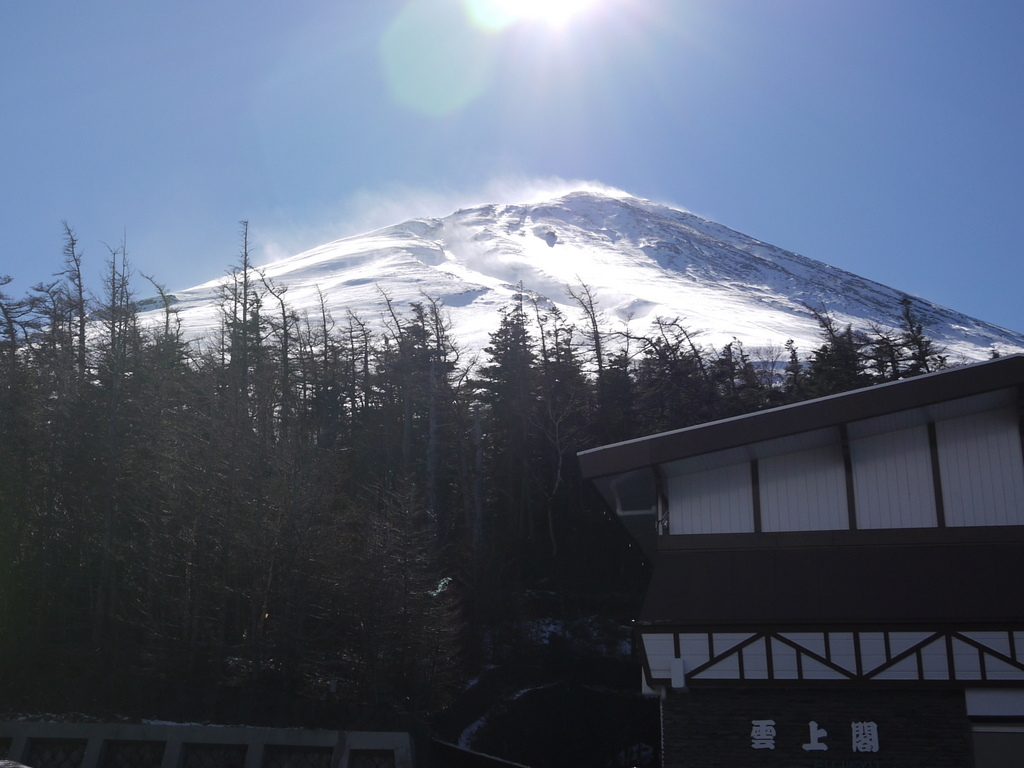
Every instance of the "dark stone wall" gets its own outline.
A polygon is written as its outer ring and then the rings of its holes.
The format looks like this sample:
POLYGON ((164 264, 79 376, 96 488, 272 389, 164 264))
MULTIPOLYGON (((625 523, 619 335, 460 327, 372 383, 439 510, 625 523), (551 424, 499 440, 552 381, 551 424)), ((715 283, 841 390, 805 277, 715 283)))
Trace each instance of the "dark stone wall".
POLYGON ((938 688, 904 689, 798 687, 773 689, 710 687, 670 693, 662 703, 664 768, 969 768, 973 765, 970 728, 962 690, 938 688), (853 723, 876 723, 878 751, 853 751, 853 723), (753 748, 754 721, 774 720, 774 737, 766 738, 775 748, 753 748), (806 751, 802 745, 813 744, 810 722, 828 733, 816 740, 829 749, 806 751))

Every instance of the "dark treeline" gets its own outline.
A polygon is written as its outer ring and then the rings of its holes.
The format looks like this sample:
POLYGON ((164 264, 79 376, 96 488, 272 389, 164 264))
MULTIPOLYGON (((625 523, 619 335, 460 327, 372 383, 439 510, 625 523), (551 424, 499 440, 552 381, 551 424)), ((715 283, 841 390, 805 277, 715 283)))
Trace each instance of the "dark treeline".
POLYGON ((856 331, 818 310, 822 346, 803 356, 793 345, 751 352, 735 341, 718 350, 704 345, 678 320, 660 320, 646 336, 610 329, 586 285, 570 290, 587 320, 582 328, 522 295, 506 308, 481 360, 466 360, 440 303, 431 299, 399 308, 382 294, 383 324, 320 311, 299 315, 289 304, 286 290, 252 267, 244 225, 241 254, 222 291, 220 328, 202 343, 186 343, 163 291, 163 323, 140 326, 125 246, 110 250, 101 297, 86 294, 80 246, 67 226, 61 273, 20 299, 0 291, 0 685, 24 681, 46 669, 91 680, 150 680, 191 687, 228 686, 341 699, 350 704, 391 703, 428 713, 442 707, 470 668, 514 652, 522 593, 528 588, 594 590, 609 587, 638 557, 586 501, 574 454, 585 448, 928 371, 945 365, 905 299, 900 328, 856 331))

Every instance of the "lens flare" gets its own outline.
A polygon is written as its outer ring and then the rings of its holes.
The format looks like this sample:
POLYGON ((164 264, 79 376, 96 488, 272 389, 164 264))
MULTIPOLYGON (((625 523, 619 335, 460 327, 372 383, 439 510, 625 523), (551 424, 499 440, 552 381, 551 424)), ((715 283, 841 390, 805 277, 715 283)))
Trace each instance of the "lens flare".
POLYGON ((524 21, 541 21, 552 27, 562 27, 597 1, 595 0, 462 0, 469 18, 481 28, 494 32, 500 31, 517 22, 524 21))
POLYGON ((420 113, 436 116, 451 114, 472 102, 488 88, 494 68, 496 51, 485 35, 470 28, 455 4, 446 12, 445 6, 424 0, 413 0, 394 20, 381 40, 379 52, 390 91, 396 101, 420 113))
MULTIPOLYGON (((453 114, 470 105, 491 88, 498 72, 504 68, 540 69, 542 78, 551 70, 551 59, 570 60, 574 58, 572 34, 532 34, 531 23, 557 31, 600 2, 604 10, 622 0, 408 0, 389 25, 380 41, 378 53, 390 93, 395 102, 422 114, 440 117, 453 114)), ((538 80, 533 78, 530 85, 536 91, 538 80)))

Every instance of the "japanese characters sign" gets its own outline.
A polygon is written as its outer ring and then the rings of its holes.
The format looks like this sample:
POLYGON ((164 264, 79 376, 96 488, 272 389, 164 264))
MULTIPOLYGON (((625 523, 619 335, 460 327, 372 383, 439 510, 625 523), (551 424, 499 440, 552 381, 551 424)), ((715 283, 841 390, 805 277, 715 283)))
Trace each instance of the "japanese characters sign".
POLYGON ((752 719, 750 732, 751 748, 775 750, 777 738, 787 739, 787 746, 793 746, 789 743, 800 738, 803 751, 811 753, 828 752, 831 744, 835 749, 857 753, 878 753, 880 749, 879 729, 875 721, 861 721, 849 722, 845 743, 841 746, 835 741, 841 737, 838 731, 831 740, 829 731, 815 720, 809 720, 802 731, 799 727, 787 725, 782 734, 774 719, 752 719))

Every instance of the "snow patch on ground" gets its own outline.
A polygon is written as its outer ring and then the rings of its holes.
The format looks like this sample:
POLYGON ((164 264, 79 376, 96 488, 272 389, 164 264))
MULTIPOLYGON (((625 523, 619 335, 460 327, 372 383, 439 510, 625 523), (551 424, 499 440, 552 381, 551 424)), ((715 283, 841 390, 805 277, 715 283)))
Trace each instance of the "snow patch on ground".
MULTIPOLYGON (((471 749, 477 733, 487 725, 489 715, 485 715, 476 721, 463 730, 459 737, 458 746, 464 749, 471 749)), ((540 686, 536 686, 522 689, 505 698, 502 703, 507 704, 516 701, 524 695, 533 691, 541 690, 553 687, 560 684, 556 682, 540 686)))

